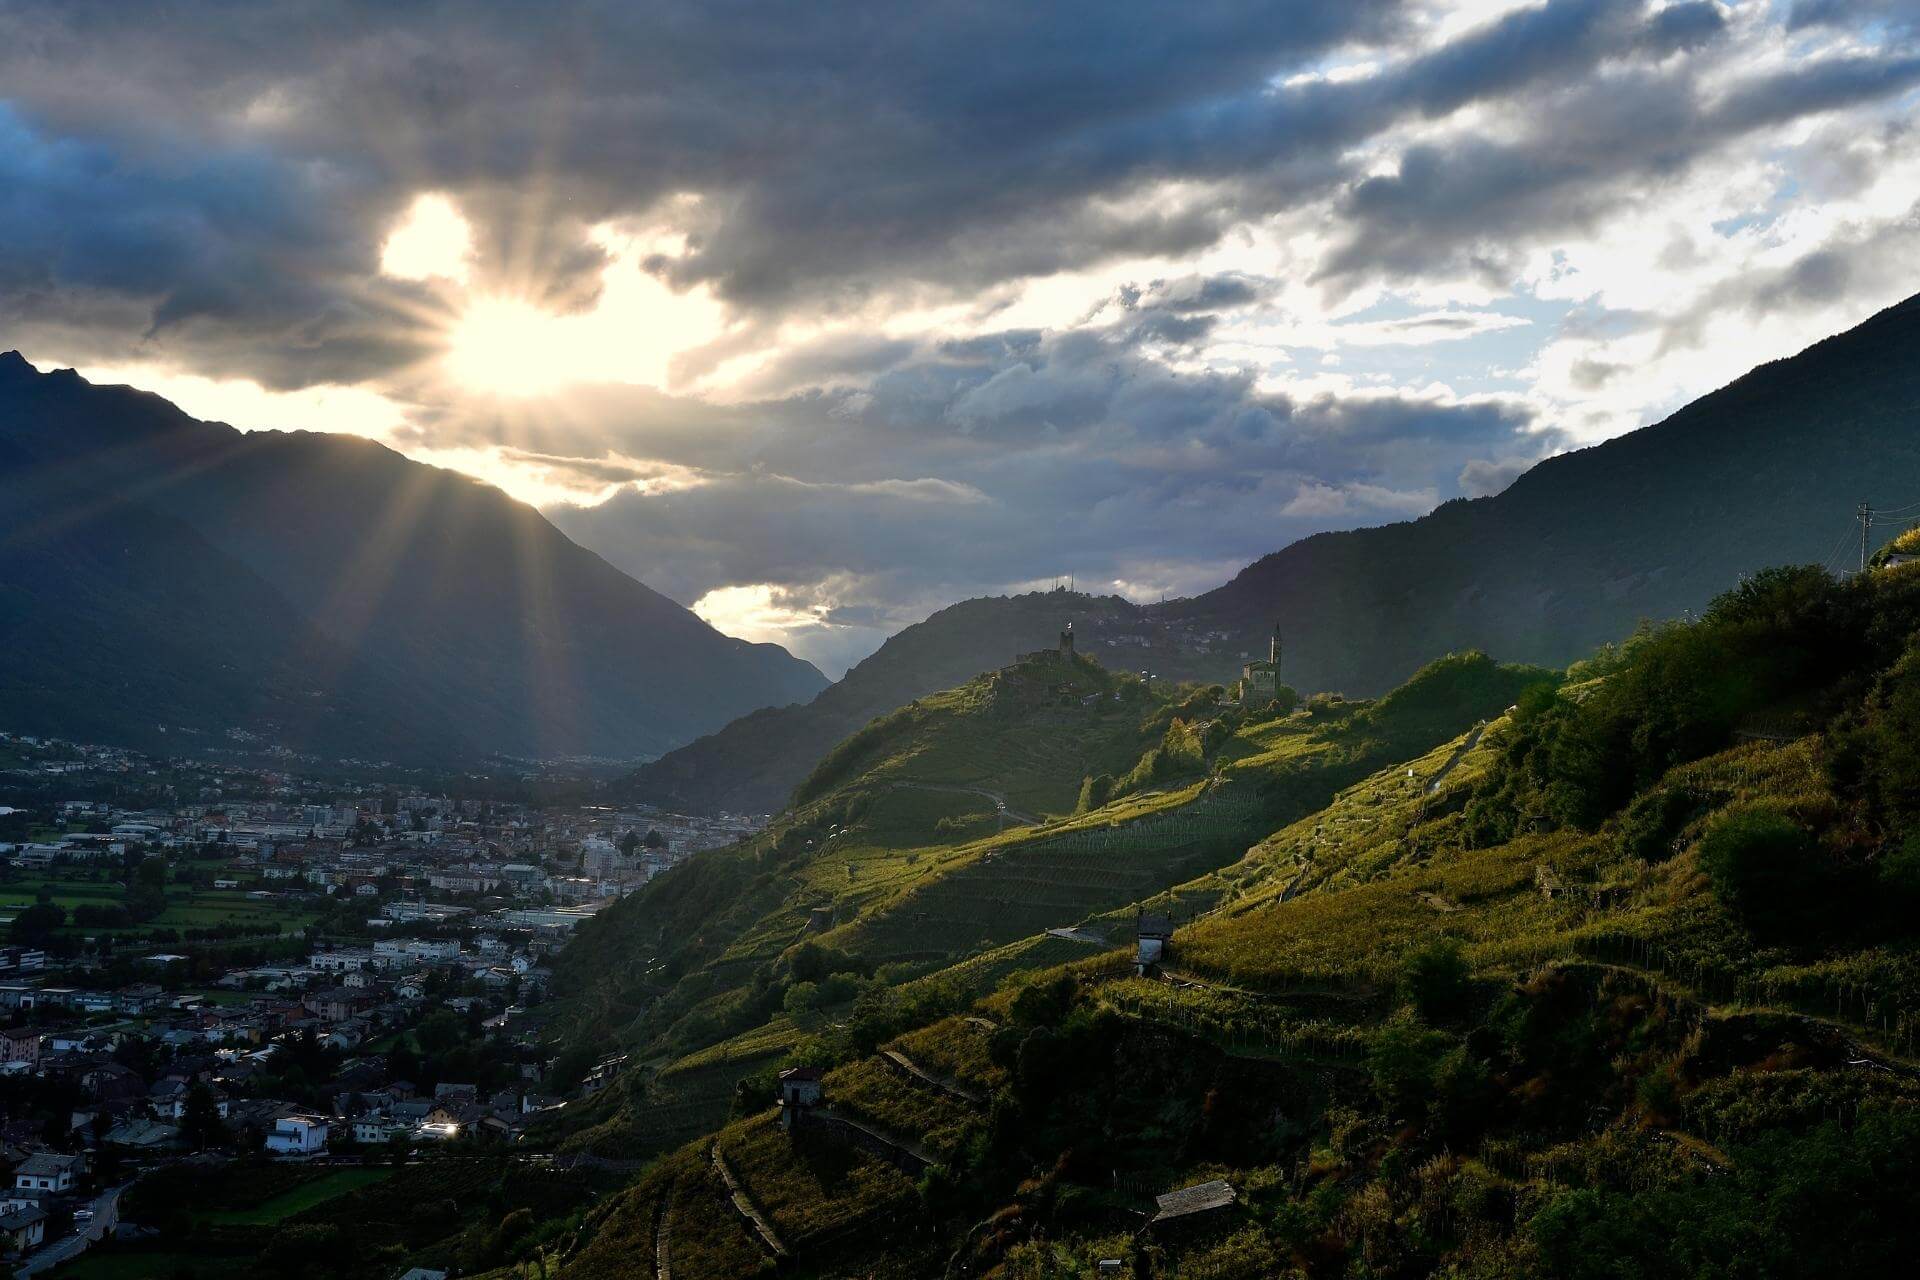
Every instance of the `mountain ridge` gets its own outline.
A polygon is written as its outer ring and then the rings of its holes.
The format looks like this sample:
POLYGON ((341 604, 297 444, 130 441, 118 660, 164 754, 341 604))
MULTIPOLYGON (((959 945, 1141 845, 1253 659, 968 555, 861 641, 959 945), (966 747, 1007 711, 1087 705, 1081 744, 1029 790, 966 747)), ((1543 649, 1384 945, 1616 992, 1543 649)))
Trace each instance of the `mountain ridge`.
MULTIPOLYGON (((79 538, 157 517, 174 522, 177 558, 216 556, 247 568, 233 589, 266 607, 254 614, 254 642, 280 660, 325 649, 330 663, 360 662, 370 682, 345 697, 370 739, 355 750, 354 734, 298 727, 293 719, 267 717, 261 737, 375 759, 404 743, 409 756, 642 756, 668 749, 757 706, 792 702, 825 685, 817 670, 777 648, 731 638, 565 537, 535 510, 472 478, 420 464, 375 441, 315 432, 247 432, 195 419, 160 397, 127 387, 95 387, 71 370, 40 373, 14 352, 0 367, 0 432, 21 464, 10 469, 13 487, 43 495, 40 529, 6 517, 6 545, 38 536, 43 558, 28 612, 107 608, 115 588, 104 579, 67 583, 45 570, 60 554, 60 531, 79 538), (86 601, 62 596, 85 587, 86 601)), ((107 738, 168 746, 145 721, 137 680, 110 696, 131 699, 124 729, 107 738)), ((265 668, 194 673, 204 687, 259 682, 265 668)), ((227 602, 214 590, 196 604, 211 631, 227 602)), ((34 727, 59 732, 58 708, 41 707, 34 727)), ((112 731, 113 716, 90 712, 69 718, 112 731)), ((31 654, 32 630, 16 617, 10 634, 31 654)), ((202 731, 254 733, 256 726, 207 723, 202 731)), ((60 655, 51 651, 35 666, 57 673, 60 655)), ((138 635, 138 612, 112 624, 138 635)), ((71 696, 87 697, 83 683, 68 682, 71 696)))
MULTIPOLYGON (((1161 636, 1153 661, 1181 678, 1229 680, 1244 657, 1262 653, 1276 622, 1286 635, 1286 680, 1300 687, 1372 696, 1394 685, 1439 650, 1482 649, 1512 661, 1561 666, 1631 631, 1640 620, 1677 617, 1765 565, 1811 561, 1832 549, 1862 495, 1920 499, 1920 445, 1902 422, 1920 410, 1920 298, 1916 296, 1787 358, 1768 362, 1647 427, 1539 462, 1498 495, 1449 501, 1415 521, 1311 535, 1255 561, 1214 590, 1164 604, 1115 606, 1129 634, 1161 636)), ((637 770, 625 786, 637 798, 695 808, 777 809, 828 743, 906 700, 953 682, 967 661, 980 671, 1007 661, 1017 644, 987 627, 957 627, 954 606, 897 635, 814 702, 699 740, 637 770), (927 649, 949 643, 955 653, 923 681, 873 678, 864 669, 910 634, 927 649), (713 780, 719 762, 743 755, 760 762, 749 778, 713 780)), ((1002 612, 1011 631, 1024 609, 1002 597, 962 603, 977 615, 1002 612)), ((1050 597, 1054 628, 1088 615, 1073 599, 1050 597)), ((1081 647, 1103 654, 1096 626, 1081 647)))

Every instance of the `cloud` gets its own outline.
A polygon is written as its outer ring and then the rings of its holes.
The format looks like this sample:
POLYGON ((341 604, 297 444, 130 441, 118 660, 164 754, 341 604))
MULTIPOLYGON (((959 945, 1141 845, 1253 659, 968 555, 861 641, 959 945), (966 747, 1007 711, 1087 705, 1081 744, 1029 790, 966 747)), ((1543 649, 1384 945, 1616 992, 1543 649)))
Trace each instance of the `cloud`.
POLYGON ((1469 457, 1537 458, 1555 449, 1560 436, 1518 400, 1380 391, 1343 395, 1272 387, 1245 373, 1178 374, 1159 363, 1133 327, 1120 324, 1037 337, 1011 332, 905 362, 860 391, 813 393, 733 408, 732 456, 715 450, 711 431, 683 436, 677 462, 699 457, 701 483, 666 492, 621 491, 596 507, 551 507, 550 516, 573 536, 676 598, 767 620, 766 600, 814 618, 792 632, 801 653, 830 667, 881 637, 871 619, 902 626, 916 608, 1070 573, 1091 589, 1191 592, 1212 584, 1223 571, 1308 532, 1416 515, 1465 490, 1455 479, 1469 457), (940 476, 903 476, 892 470, 910 459, 940 476))
POLYGON ((833 0, 765 15, 693 0, 517 6, 186 0, 129 23, 112 0, 12 0, 0 16, 0 346, 156 382, 246 426, 315 425, 374 433, 412 454, 499 481, 640 578, 757 634, 783 634, 831 668, 952 598, 1073 574, 1140 595, 1201 589, 1293 538, 1498 491, 1541 456, 1649 421, 1766 357, 1785 354, 1913 290, 1920 66, 1911 6, 1890 0, 1318 0, 1308 3, 926 3, 907 18, 833 0))

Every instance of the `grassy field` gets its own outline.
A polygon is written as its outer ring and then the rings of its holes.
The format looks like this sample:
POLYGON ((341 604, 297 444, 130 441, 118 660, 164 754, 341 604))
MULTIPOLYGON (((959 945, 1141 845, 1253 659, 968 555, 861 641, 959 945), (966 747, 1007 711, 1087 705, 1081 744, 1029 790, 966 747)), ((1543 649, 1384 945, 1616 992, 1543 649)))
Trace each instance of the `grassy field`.
POLYGON ((395 1171, 385 1168, 347 1168, 328 1172, 253 1206, 245 1208, 209 1210, 195 1215, 198 1220, 214 1225, 237 1225, 252 1226, 271 1225, 353 1191, 385 1181, 395 1171))
MULTIPOLYGON (((160 916, 133 929, 163 928, 179 930, 212 928, 224 925, 275 926, 283 933, 298 932, 318 918, 317 913, 276 900, 250 899, 247 886, 230 890, 203 889, 193 885, 174 883, 166 887, 167 906, 160 916)), ((0 884, 0 919, 9 919, 22 908, 34 905, 43 889, 69 913, 81 906, 109 907, 124 904, 126 892, 118 879, 101 879, 98 870, 83 870, 20 877, 0 884)), ((124 931, 70 923, 64 927, 69 932, 86 934, 124 931)))

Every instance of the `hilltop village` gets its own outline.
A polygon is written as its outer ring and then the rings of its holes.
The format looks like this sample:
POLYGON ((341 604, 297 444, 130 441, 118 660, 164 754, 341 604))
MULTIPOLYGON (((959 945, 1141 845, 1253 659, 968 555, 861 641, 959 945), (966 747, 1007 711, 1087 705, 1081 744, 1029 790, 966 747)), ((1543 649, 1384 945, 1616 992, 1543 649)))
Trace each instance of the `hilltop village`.
POLYGON ((355 1153, 510 1143, 538 1114, 597 1086, 595 1061, 545 1059, 538 1047, 552 956, 578 924, 697 851, 732 843, 762 825, 755 818, 691 818, 642 808, 542 807, 363 783, 324 782, 265 769, 156 760, 118 749, 0 733, 0 1194, 0 1255, 19 1258, 107 1234, 118 1192, 136 1167, 183 1156, 315 1160, 355 1153))

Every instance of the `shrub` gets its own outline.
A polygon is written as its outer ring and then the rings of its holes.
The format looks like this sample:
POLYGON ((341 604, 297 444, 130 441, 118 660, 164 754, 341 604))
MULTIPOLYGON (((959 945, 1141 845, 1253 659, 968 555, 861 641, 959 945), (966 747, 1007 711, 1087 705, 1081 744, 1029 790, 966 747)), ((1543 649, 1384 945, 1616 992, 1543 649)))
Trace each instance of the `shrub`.
POLYGON ((1104 806, 1112 797, 1115 786, 1115 778, 1110 774, 1101 774, 1096 776, 1090 775, 1084 778, 1076 806, 1076 813, 1085 813, 1104 806))
POLYGON ((1764 931, 1777 931, 1803 910, 1821 874, 1814 837, 1807 830, 1777 811, 1756 807, 1730 811, 1713 823, 1699 845, 1699 860, 1717 895, 1735 909, 1751 926, 1764 931))
POLYGON ((1457 1020, 1466 1014, 1471 997, 1471 972, 1460 943, 1454 938, 1438 938, 1408 955, 1402 963, 1401 991, 1425 1020, 1435 1024, 1457 1020))
POLYGON ((1642 794, 1633 801, 1622 816, 1616 838, 1616 847, 1621 855, 1653 863, 1663 862, 1677 852, 1673 844, 1683 829, 1701 810, 1700 804, 1683 791, 1662 787, 1642 794))

